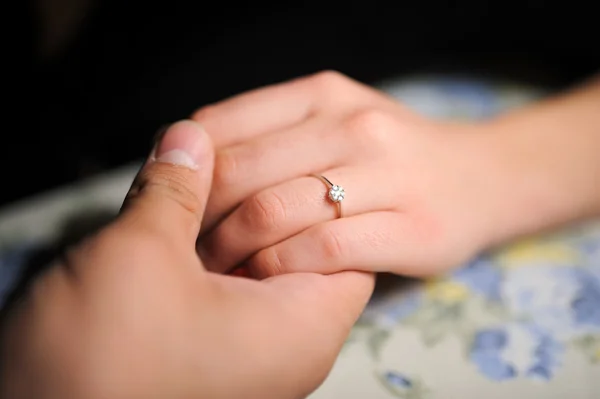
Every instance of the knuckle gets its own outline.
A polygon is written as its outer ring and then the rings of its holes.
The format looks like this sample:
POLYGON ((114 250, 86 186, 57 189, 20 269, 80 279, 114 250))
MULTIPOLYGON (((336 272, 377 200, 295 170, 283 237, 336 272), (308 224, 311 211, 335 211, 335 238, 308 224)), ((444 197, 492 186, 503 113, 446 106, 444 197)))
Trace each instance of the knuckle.
POLYGON ((259 252, 254 256, 251 259, 248 264, 250 270, 253 276, 258 279, 262 279, 283 274, 286 272, 278 252, 274 247, 270 247, 259 252))
POLYGON ((169 198, 176 202, 185 210, 194 214, 198 214, 201 206, 200 198, 192 188, 194 184, 190 176, 174 171, 172 167, 161 166, 154 168, 149 176, 142 185, 140 191, 140 195, 149 190, 157 193, 161 196, 169 198))
POLYGON ((345 252, 340 235, 338 232, 330 227, 325 227, 325 226, 318 229, 315 234, 318 243, 320 243, 323 256, 325 260, 334 259, 340 260, 345 252))
POLYGON ((331 70, 325 70, 312 75, 308 79, 308 83, 316 88, 320 92, 326 92, 335 91, 339 88, 348 84, 350 80, 346 76, 339 72, 331 70))
POLYGON ((192 113, 191 119, 195 121, 200 123, 204 123, 209 120, 213 118, 218 111, 218 108, 214 105, 206 105, 198 109, 192 113))
POLYGON ((231 150, 224 150, 218 152, 215 158, 215 162, 213 176, 213 185, 217 188, 228 187, 236 183, 238 172, 238 167, 239 161, 237 156, 231 150))
POLYGON ((363 109, 349 116, 346 120, 346 132, 361 142, 366 141, 366 144, 379 144, 388 145, 391 137, 391 117, 385 112, 378 109, 363 109))
POLYGON ((246 208, 243 213, 245 216, 245 223, 254 230, 263 232, 277 228, 286 217, 286 211, 284 202, 278 195, 273 192, 269 191, 259 193, 251 197, 245 204, 246 208))

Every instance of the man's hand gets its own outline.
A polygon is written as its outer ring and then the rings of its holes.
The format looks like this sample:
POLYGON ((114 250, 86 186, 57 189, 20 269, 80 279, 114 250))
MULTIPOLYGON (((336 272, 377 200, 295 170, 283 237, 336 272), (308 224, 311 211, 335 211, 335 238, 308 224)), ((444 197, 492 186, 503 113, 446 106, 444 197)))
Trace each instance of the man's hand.
POLYGON ((36 281, 23 300, 14 307, 4 322, 1 334, 1 366, 0 396, 8 398, 212 398, 300 398, 314 390, 327 375, 349 331, 370 296, 373 283, 372 275, 356 272, 343 272, 326 276, 309 273, 288 274, 261 281, 209 273, 195 253, 195 244, 202 221, 213 174, 213 149, 207 134, 193 121, 183 121, 170 127, 135 180, 120 216, 114 223, 76 248, 36 281))

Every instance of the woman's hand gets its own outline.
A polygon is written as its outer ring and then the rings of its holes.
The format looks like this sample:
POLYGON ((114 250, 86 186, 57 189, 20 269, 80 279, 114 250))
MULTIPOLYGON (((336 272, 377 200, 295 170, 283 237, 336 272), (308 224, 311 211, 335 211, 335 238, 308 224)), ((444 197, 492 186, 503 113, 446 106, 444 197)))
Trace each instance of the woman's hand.
POLYGON ((210 141, 195 122, 187 121, 175 124, 168 131, 136 179, 120 216, 117 221, 72 251, 37 280, 24 299, 11 309, 0 330, 0 396, 8 398, 225 398, 300 398, 311 392, 326 376, 347 334, 369 297, 373 283, 371 274, 345 272, 328 276, 306 273, 291 274, 260 281, 208 273, 196 255, 195 246, 213 174, 213 151, 210 141))
POLYGON ((192 117, 205 126, 217 145, 215 176, 198 249, 209 270, 224 272, 243 264, 251 275, 260 278, 296 271, 331 273, 343 270, 385 271, 414 276, 427 276, 448 270, 487 248, 508 240, 600 214, 600 163, 597 158, 600 145, 600 74, 563 94, 481 123, 454 123, 429 120, 417 115, 381 93, 333 72, 328 72, 253 91, 200 110, 192 117), (326 199, 328 187, 310 174, 322 175, 345 188, 347 196, 342 202, 343 218, 337 219, 336 206, 326 199))
POLYGON ((343 270, 385 271, 414 276, 437 274, 459 264, 505 235, 515 218, 507 205, 512 201, 502 153, 494 148, 495 138, 478 131, 477 127, 431 121, 417 115, 381 93, 335 73, 327 72, 248 93, 198 111, 193 118, 206 127, 217 147, 215 175, 198 248, 209 270, 227 272, 242 264, 257 278, 297 271, 333 273, 343 270), (337 218, 337 207, 327 199, 328 186, 311 174, 322 175, 345 189, 346 197, 342 202, 343 218, 337 218))

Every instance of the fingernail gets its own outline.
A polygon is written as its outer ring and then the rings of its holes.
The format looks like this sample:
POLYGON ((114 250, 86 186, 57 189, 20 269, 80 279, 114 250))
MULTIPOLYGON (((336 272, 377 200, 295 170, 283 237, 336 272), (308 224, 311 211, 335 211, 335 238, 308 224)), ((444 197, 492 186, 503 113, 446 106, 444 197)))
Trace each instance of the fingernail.
POLYGON ((171 125, 164 129, 159 131, 156 136, 157 142, 153 156, 155 162, 167 163, 196 170, 206 151, 206 142, 202 128, 198 123, 186 120, 171 125))
POLYGON ((185 167, 196 170, 198 166, 192 157, 186 152, 182 150, 175 149, 164 153, 156 158, 157 162, 167 163, 185 167))

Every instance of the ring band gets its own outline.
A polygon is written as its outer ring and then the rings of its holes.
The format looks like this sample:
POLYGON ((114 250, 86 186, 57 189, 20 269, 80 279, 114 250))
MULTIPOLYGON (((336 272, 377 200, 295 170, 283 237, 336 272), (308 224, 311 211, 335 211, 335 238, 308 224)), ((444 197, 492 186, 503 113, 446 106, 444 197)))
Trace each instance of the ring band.
POLYGON ((338 185, 333 184, 331 181, 324 176, 320 175, 312 175, 321 180, 327 185, 328 189, 327 197, 332 203, 336 205, 338 212, 338 218, 342 218, 342 210, 341 203, 345 197, 345 191, 343 187, 338 185))

